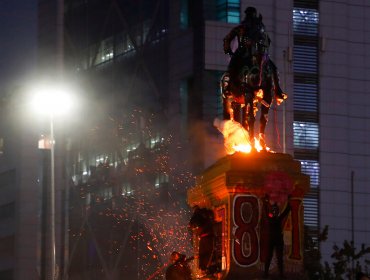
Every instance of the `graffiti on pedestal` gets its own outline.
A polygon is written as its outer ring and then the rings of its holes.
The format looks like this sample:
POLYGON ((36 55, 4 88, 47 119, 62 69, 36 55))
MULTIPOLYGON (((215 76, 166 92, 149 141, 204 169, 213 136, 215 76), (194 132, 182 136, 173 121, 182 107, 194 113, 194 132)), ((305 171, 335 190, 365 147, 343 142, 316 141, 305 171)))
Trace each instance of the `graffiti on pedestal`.
MULTIPOLYGON (((224 188, 212 188, 212 192, 210 192, 212 185, 208 183, 196 196, 192 193, 193 208, 194 212, 189 225, 193 235, 194 254, 197 258, 194 264, 194 275, 216 279, 241 279, 246 275, 253 277, 268 276, 269 273, 283 276, 295 277, 303 271, 303 196, 307 190, 306 185, 308 181, 299 173, 285 172, 285 164, 280 169, 269 163, 270 170, 239 172, 230 172, 224 177, 219 177, 217 184, 221 183, 225 184, 224 188), (211 198, 205 200, 204 192, 211 198)), ((195 191, 200 191, 197 187, 195 191)))
POLYGON ((230 243, 232 262, 238 266, 243 267, 252 267, 259 263, 265 263, 265 273, 268 273, 273 252, 276 252, 281 273, 283 272, 283 266, 282 257, 284 248, 288 248, 284 255, 291 260, 302 260, 301 229, 300 219, 302 208, 302 198, 291 198, 280 208, 276 202, 269 200, 268 195, 262 198, 255 195, 247 194, 239 194, 233 197, 231 208, 231 235, 229 240, 228 231, 226 205, 219 207, 213 211, 209 209, 196 207, 189 225, 197 239, 198 257, 198 266, 199 270, 207 274, 211 274, 225 270, 227 266, 227 258, 226 254, 229 241, 230 243), (289 238, 284 247, 283 236, 284 233, 289 238))
POLYGON ((234 238, 232 244, 232 255, 235 263, 241 266, 249 266, 253 265, 258 261, 260 252, 259 248, 260 242, 258 231, 260 213, 258 199, 256 196, 248 195, 238 195, 234 197, 233 208, 233 224, 234 222, 233 232, 234 238))
POLYGON ((284 227, 288 218, 291 231, 289 235, 291 239, 289 243, 290 250, 287 255, 289 259, 296 260, 302 260, 300 219, 302 204, 301 198, 291 198, 282 212, 276 203, 271 205, 267 198, 261 199, 253 195, 241 194, 234 197, 232 208, 233 218, 233 229, 232 254, 233 260, 238 266, 245 267, 253 266, 258 262, 264 262, 269 263, 271 260, 271 251, 276 249, 280 250, 277 255, 282 254, 283 244, 282 245, 284 227))

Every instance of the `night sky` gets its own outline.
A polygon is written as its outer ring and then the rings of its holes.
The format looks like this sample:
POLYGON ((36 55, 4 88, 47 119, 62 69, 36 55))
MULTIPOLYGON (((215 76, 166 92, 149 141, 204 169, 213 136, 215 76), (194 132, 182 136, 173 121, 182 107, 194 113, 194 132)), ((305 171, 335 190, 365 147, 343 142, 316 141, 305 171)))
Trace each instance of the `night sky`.
POLYGON ((37 0, 0 0, 0 87, 0 94, 4 94, 4 91, 10 89, 14 86, 22 84, 32 72, 36 64, 37 20, 37 0))

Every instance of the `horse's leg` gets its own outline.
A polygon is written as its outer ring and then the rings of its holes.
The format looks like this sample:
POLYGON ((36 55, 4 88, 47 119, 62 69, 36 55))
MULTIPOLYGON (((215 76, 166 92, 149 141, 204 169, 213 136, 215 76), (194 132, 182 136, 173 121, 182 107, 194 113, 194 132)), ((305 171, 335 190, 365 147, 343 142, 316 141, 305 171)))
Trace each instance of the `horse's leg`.
POLYGON ((221 78, 220 85, 223 101, 223 113, 224 119, 230 120, 234 120, 233 110, 232 106, 233 98, 230 88, 230 76, 228 72, 225 72, 221 78))
POLYGON ((229 96, 225 98, 223 96, 223 115, 225 120, 233 120, 234 118, 234 112, 232 104, 233 104, 233 100, 232 96, 229 96))
POLYGON ((269 107, 265 106, 266 105, 261 104, 261 108, 260 123, 259 138, 259 142, 263 150, 267 149, 266 148, 265 134, 265 130, 268 120, 269 107))
POLYGON ((265 93, 261 103, 261 109, 260 122, 259 137, 259 141, 261 146, 265 151, 266 147, 265 134, 265 130, 268 120, 268 115, 271 104, 272 103, 271 88, 267 88, 263 90, 265 93))
POLYGON ((247 129, 249 137, 250 144, 254 147, 254 129, 255 117, 253 99, 253 91, 247 91, 245 97, 245 105, 243 109, 243 126, 247 129))

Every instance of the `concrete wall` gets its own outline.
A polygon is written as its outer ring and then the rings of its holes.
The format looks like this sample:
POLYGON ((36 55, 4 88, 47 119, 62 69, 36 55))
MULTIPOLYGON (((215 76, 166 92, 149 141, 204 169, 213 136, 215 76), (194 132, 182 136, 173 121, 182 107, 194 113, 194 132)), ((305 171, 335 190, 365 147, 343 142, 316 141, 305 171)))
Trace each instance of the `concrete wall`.
POLYGON ((370 244, 370 190, 368 186, 370 179, 370 113, 368 109, 370 105, 370 98, 369 94, 370 80, 370 3, 366 1, 332 1, 322 0, 320 4, 320 31, 323 43, 320 55, 320 125, 321 199, 321 226, 329 225, 329 240, 322 245, 325 258, 329 258, 334 243, 341 245, 344 240, 352 240, 352 228, 351 207, 354 206, 354 238, 356 247, 359 248, 361 243, 370 244), (354 171, 354 199, 352 205, 351 192, 351 171, 354 171))

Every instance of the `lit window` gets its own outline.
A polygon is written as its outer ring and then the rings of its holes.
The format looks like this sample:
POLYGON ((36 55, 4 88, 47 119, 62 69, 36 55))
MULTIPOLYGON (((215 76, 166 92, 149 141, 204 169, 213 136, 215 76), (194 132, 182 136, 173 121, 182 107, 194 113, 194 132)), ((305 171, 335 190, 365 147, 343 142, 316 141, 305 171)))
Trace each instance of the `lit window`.
POLYGON ((222 21, 230 23, 239 23, 240 21, 240 0, 217 0, 217 20, 222 21))
POLYGON ((92 55, 93 60, 95 66, 96 65, 112 60, 114 56, 113 47, 113 38, 111 37, 100 42, 98 46, 94 45, 92 48, 93 57, 92 55), (96 49, 98 47, 98 51, 96 54, 96 49))
POLYGON ((319 186, 320 166, 319 161, 312 159, 316 158, 319 145, 319 125, 314 121, 317 121, 319 87, 318 84, 318 73, 319 65, 318 58, 319 54, 317 42, 319 27, 319 14, 318 12, 319 0, 295 0, 292 4, 300 7, 293 7, 293 32, 294 38, 293 59, 294 81, 294 107, 295 119, 300 120, 293 123, 294 137, 294 147, 300 158, 302 172, 310 177, 311 187, 310 191, 305 196, 304 201, 304 224, 308 227, 307 234, 314 240, 318 240, 317 234, 319 227, 319 186), (303 159, 309 157, 310 159, 303 159))
POLYGON ((129 36, 125 33, 123 33, 116 35, 116 36, 115 55, 121 55, 126 53, 134 49, 132 41, 131 41, 129 36))
POLYGON ((294 139, 294 147, 297 148, 314 149, 318 148, 319 144, 319 128, 317 123, 307 122, 300 122, 296 121, 293 123, 294 139))
POLYGON ((188 0, 181 0, 180 7, 180 28, 183 29, 187 29, 189 26, 189 5, 188 0))
POLYGON ((129 156, 130 152, 131 152, 137 149, 137 147, 141 144, 137 142, 138 143, 132 144, 132 143, 127 145, 122 151, 123 158, 124 162, 128 163, 126 162, 129 160, 129 156))
POLYGON ((104 188, 100 191, 100 195, 103 199, 104 200, 108 200, 112 198, 113 196, 112 187, 106 187, 108 188, 104 188))
POLYGON ((95 166, 108 165, 113 165, 109 162, 111 161, 110 158, 112 157, 105 154, 99 154, 101 155, 96 155, 95 158, 95 166))
POLYGON ((318 204, 318 200, 317 198, 309 197, 305 197, 303 200, 305 213, 304 214, 304 223, 306 226, 317 227, 318 225, 318 208, 319 208, 318 204))
POLYGON ((169 179, 168 174, 164 173, 157 175, 155 182, 155 188, 159 188, 163 183, 168 183, 169 179))
POLYGON ((307 35, 317 35, 318 32, 319 14, 316 10, 310 9, 306 9, 297 8, 293 9, 293 27, 294 31, 296 34, 307 35))
POLYGON ((310 176, 310 180, 312 188, 313 187, 317 187, 319 184, 319 177, 320 169, 319 162, 314 160, 300 160, 301 164, 301 168, 302 172, 303 173, 310 176))
POLYGON ((159 134, 154 137, 150 138, 146 141, 146 147, 151 149, 156 147, 156 146, 164 141, 164 138, 160 137, 160 135, 159 134))
POLYGON ((130 184, 128 183, 124 183, 121 189, 121 195, 124 196, 129 196, 133 195, 133 191, 130 184))

